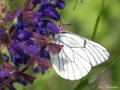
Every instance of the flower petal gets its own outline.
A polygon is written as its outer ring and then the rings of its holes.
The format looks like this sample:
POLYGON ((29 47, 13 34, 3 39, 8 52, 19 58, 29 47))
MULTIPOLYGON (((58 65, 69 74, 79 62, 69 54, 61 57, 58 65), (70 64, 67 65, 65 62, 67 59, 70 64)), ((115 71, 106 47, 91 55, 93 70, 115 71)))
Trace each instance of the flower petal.
POLYGON ((51 42, 48 46, 50 52, 54 54, 58 54, 63 47, 63 45, 56 44, 52 43, 51 42))

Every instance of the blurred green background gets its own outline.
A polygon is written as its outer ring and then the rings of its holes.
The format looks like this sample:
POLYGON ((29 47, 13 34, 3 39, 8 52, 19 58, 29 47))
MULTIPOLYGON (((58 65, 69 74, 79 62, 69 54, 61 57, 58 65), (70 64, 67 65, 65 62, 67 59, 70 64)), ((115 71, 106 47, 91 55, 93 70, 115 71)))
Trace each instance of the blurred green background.
MULTIPOLYGON (((66 6, 61 16, 63 24, 70 24, 72 25, 67 25, 65 26, 66 30, 71 31, 91 39, 93 34, 94 30, 97 30, 94 40, 107 48, 111 55, 109 61, 92 69, 90 73, 87 76, 80 80, 76 81, 70 81, 62 79, 60 76, 58 76, 52 68, 48 71, 47 71, 45 75, 37 74, 33 75, 37 77, 37 78, 33 84, 26 87, 22 87, 21 85, 17 84, 14 85, 19 89, 17 90, 120 90, 120 57, 119 59, 120 53, 120 0, 104 0, 104 6, 103 4, 103 0, 83 0, 82 4, 81 1, 82 0, 77 0, 78 2, 74 11, 74 5, 75 7, 76 0, 65 0, 66 2, 66 6), (101 11, 102 9, 102 13, 101 11), (98 23, 98 27, 97 25, 98 23)), ((17 5, 20 6, 24 0, 16 0, 17 2, 17 4, 13 3, 10 3, 9 0, 6 0, 8 3, 9 8, 13 8, 17 6, 17 5)))

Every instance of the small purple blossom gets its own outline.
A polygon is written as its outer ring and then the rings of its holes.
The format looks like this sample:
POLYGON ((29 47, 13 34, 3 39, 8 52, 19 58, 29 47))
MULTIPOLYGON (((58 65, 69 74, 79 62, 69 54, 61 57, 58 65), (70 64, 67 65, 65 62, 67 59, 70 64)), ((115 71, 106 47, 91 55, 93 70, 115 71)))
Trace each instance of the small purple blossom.
POLYGON ((40 20, 37 24, 35 28, 35 32, 37 32, 43 35, 46 34, 48 33, 46 32, 50 32, 54 34, 58 34, 59 32, 59 30, 57 26, 51 21, 47 20, 40 20))
POLYGON ((2 56, 3 60, 8 61, 9 59, 9 58, 6 54, 2 54, 2 56))
POLYGON ((39 55, 40 51, 40 47, 36 46, 38 45, 34 45, 28 46, 27 44, 24 48, 24 52, 27 54, 35 56, 39 55))
POLYGON ((7 77, 11 74, 9 72, 2 70, 0 70, 0 77, 3 78, 7 77))

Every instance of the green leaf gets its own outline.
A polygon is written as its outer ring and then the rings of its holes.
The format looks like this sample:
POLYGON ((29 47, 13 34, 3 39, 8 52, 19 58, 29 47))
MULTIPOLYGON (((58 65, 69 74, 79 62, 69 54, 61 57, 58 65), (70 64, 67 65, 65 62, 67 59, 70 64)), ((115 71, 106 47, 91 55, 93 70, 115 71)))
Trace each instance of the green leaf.
POLYGON ((3 44, 1 44, 0 51, 1 49, 1 53, 7 55, 11 61, 11 57, 7 47, 3 44))
POLYGON ((88 77, 89 84, 91 84, 97 80, 106 70, 106 67, 102 65, 98 65, 100 66, 93 68, 88 77))
POLYGON ((85 87, 89 84, 89 82, 87 78, 83 79, 85 80, 80 81, 80 83, 72 90, 80 90, 85 87))
POLYGON ((5 1, 10 9, 12 9, 17 8, 22 6, 23 2, 23 0, 17 0, 13 1, 13 2, 9 0, 5 0, 5 1))

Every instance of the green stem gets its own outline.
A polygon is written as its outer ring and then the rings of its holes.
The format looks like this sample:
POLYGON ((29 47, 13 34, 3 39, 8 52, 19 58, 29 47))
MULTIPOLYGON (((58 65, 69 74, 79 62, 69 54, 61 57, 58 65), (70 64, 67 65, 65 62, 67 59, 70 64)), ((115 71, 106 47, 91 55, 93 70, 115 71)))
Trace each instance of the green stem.
POLYGON ((100 11, 96 20, 95 26, 94 27, 92 36, 92 40, 94 40, 95 36, 96 35, 98 26, 103 12, 104 8, 104 6, 105 0, 102 0, 101 10, 100 11))

